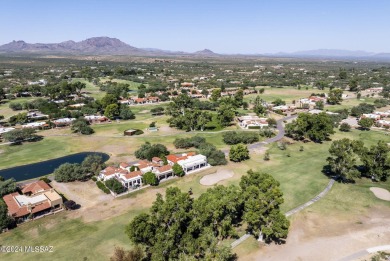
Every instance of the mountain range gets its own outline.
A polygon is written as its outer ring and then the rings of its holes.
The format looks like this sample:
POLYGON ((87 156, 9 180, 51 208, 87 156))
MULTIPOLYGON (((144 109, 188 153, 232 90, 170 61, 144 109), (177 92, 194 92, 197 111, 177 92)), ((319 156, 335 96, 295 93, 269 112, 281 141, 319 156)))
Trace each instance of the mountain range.
POLYGON ((76 42, 71 40, 59 43, 37 43, 33 44, 22 41, 14 41, 0 46, 0 53, 20 53, 65 54, 74 54, 97 55, 137 55, 141 56, 160 55, 182 55, 205 56, 218 56, 210 50, 206 49, 192 53, 181 52, 162 50, 154 48, 138 48, 127 44, 115 38, 105 37, 93 37, 82 41, 76 42))
MULTIPOLYGON (((82 41, 76 42, 71 40, 59 43, 37 43, 33 44, 22 41, 14 41, 0 46, 0 53, 5 53, 9 54, 16 53, 56 54, 83 55, 124 55, 147 56, 183 56, 206 57, 215 57, 222 56, 222 54, 217 54, 207 48, 203 50, 191 53, 179 51, 172 51, 153 48, 138 48, 125 43, 116 38, 104 37, 93 37, 82 41)), ((358 58, 374 60, 390 60, 390 53, 375 53, 363 51, 354 51, 331 49, 320 49, 316 50, 312 50, 287 53, 256 54, 244 56, 257 56, 280 57, 313 58, 358 58)), ((224 56, 229 56, 225 54, 224 56)))

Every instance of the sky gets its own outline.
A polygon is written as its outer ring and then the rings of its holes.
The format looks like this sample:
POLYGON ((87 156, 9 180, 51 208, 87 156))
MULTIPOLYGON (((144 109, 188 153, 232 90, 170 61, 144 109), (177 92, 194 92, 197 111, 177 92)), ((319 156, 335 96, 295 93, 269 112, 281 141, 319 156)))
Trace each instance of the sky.
POLYGON ((363 50, 373 52, 390 52, 390 0, 234 0, 90 0, 14 0, 10 1, 0 0, 0 45, 16 40, 23 40, 29 43, 55 43, 69 40, 80 41, 91 37, 102 36, 115 37, 130 45, 141 48, 157 48, 167 50, 192 52, 208 48, 217 53, 236 54, 252 54, 286 52, 321 49, 363 50))

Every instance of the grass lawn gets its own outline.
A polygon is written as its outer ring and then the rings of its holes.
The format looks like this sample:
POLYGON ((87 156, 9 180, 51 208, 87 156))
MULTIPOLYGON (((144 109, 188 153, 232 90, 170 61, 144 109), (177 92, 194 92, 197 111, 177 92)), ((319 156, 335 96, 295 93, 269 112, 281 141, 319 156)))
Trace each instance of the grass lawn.
MULTIPOLYGON (((129 84, 129 89, 134 91, 138 91, 138 87, 142 84, 140 83, 127 80, 119 79, 111 79, 108 77, 102 77, 101 76, 100 81, 104 83, 105 82, 109 81, 119 83, 129 84)), ((147 84, 143 84, 146 86, 147 86, 147 84)))
POLYGON ((334 111, 342 109, 349 109, 349 110, 353 107, 359 105, 360 103, 364 103, 373 104, 375 98, 362 98, 362 100, 359 100, 355 98, 351 98, 353 99, 344 99, 340 105, 327 105, 326 104, 325 109, 330 111, 334 111))
POLYGON ((96 99, 100 99, 105 96, 106 92, 100 90, 100 88, 94 84, 90 82, 89 81, 82 78, 75 78, 71 80, 73 81, 71 82, 79 82, 84 83, 86 84, 86 88, 82 91, 84 91, 88 92, 90 96, 96 99))
POLYGON ((12 100, 2 100, 0 103, 0 115, 3 115, 5 118, 6 119, 19 113, 26 112, 26 110, 14 111, 13 110, 9 108, 9 104, 14 102, 21 103, 28 101, 31 101, 37 98, 33 97, 21 97, 23 98, 19 98, 12 100))
MULTIPOLYGON (((67 260, 71 259, 98 260, 107 260, 112 253, 115 246, 123 246, 130 249, 130 243, 124 232, 125 227, 134 216, 146 210, 152 201, 153 197, 139 204, 126 206, 129 211, 125 214, 97 222, 86 223, 80 219, 72 219, 64 213, 28 223, 0 236, 0 240, 3 245, 53 245, 55 252, 50 254, 3 254, 7 260, 25 260, 29 259, 50 260, 67 260)), ((261 153, 252 153, 250 160, 240 163, 230 163, 222 168, 232 169, 235 174, 232 178, 218 183, 225 185, 233 184, 237 185, 240 179, 249 169, 258 170, 270 173, 281 183, 281 187, 284 194, 285 202, 282 206, 282 211, 287 211, 308 201, 324 189, 329 180, 320 172, 325 164, 331 140, 321 144, 296 142, 285 150, 281 150, 274 145, 269 148, 271 160, 266 162, 261 153), (304 146, 304 151, 299 151, 300 146, 304 146)), ((112 147, 112 153, 119 153, 118 149, 120 144, 130 155, 138 145, 146 141, 172 144, 175 136, 156 136, 148 135, 135 137, 121 138, 109 137, 108 133, 120 132, 124 128, 134 123, 127 123, 100 125, 96 131, 96 135, 103 135, 97 137, 91 136, 61 137, 63 136, 47 137, 42 141, 23 145, 23 150, 13 147, 7 147, 5 152, 1 156, 6 159, 5 164, 1 161, 0 166, 12 163, 26 158, 40 160, 48 155, 59 154, 67 154, 82 150, 103 148, 105 152, 112 147)), ((390 203, 377 200, 368 189, 373 184, 369 180, 363 179, 354 184, 336 184, 325 198, 314 204, 305 211, 315 211, 324 215, 342 215, 346 217, 352 213, 362 213, 374 206, 390 207, 390 203)), ((160 189, 164 189, 169 186, 176 186, 185 191, 192 189, 196 198, 210 187, 200 185, 199 181, 202 176, 216 172, 217 167, 213 167, 202 172, 189 175, 183 178, 173 179, 160 185, 160 189)), ((381 132, 352 130, 348 133, 337 132, 331 139, 335 140, 345 137, 364 140, 366 145, 375 144, 379 139, 390 143, 390 137, 381 132)), ((220 133, 199 133, 218 147, 224 147, 220 133)), ((244 253, 258 249, 256 240, 250 239, 248 244, 243 244, 234 250, 238 253, 244 253)), ((123 198, 131 197, 142 198, 146 197, 150 193, 149 188, 135 194, 131 194, 123 198)), ((390 189, 389 182, 374 185, 390 189)), ((178 137, 184 137, 194 135, 193 133, 183 133, 178 137)))
POLYGON ((86 223, 79 219, 71 219, 66 216, 66 213, 61 213, 50 217, 46 217, 23 225, 7 233, 1 235, 1 241, 2 245, 20 245, 43 246, 53 246, 53 253, 12 253, 6 254, 2 253, 3 260, 108 260, 108 257, 112 255, 115 246, 118 246, 130 249, 130 241, 124 233, 125 227, 131 218, 143 211, 142 207, 138 209, 133 208, 129 213, 106 220, 90 223, 86 223))
POLYGON ((301 98, 309 97, 313 92, 319 92, 317 91, 319 90, 310 88, 307 90, 303 87, 300 91, 296 88, 291 87, 275 88, 269 87, 265 87, 265 90, 263 94, 252 94, 244 96, 244 100, 248 102, 253 101, 256 97, 258 95, 263 99, 267 101, 267 102, 271 102, 279 98, 286 101, 288 103, 292 103, 293 100, 297 101, 301 98))

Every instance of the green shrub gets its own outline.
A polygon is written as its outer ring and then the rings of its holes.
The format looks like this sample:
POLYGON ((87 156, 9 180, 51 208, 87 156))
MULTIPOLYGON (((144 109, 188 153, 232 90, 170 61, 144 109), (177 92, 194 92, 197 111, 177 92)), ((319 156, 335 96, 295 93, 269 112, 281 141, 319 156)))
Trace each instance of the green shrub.
POLYGON ((144 133, 142 130, 137 129, 134 134, 135 135, 140 135, 144 133))
POLYGON ((48 184, 52 181, 50 179, 46 177, 41 177, 43 178, 38 179, 43 181, 48 184))
POLYGON ((109 194, 110 194, 110 191, 101 181, 97 181, 96 183, 97 187, 103 191, 104 193, 109 194))
POLYGON ((94 175, 91 179, 95 182, 97 181, 97 179, 94 175))

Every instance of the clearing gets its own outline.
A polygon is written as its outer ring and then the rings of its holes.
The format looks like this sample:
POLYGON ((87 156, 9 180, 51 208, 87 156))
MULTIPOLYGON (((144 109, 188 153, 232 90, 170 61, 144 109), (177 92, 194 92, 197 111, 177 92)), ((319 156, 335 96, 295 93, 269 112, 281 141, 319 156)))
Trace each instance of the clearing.
POLYGON ((218 169, 218 170, 216 173, 207 175, 205 176, 200 179, 200 184, 207 186, 210 186, 215 184, 219 182, 220 181, 233 177, 234 173, 232 170, 222 169, 218 169))

